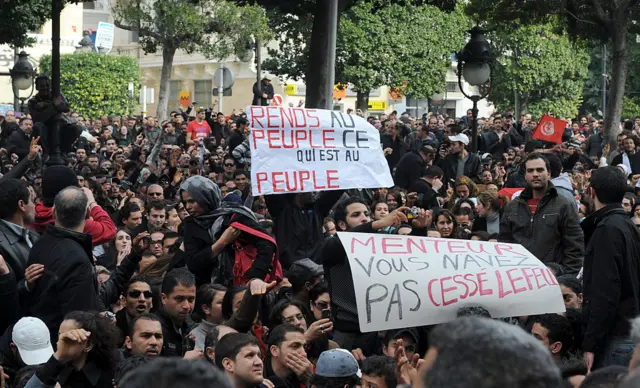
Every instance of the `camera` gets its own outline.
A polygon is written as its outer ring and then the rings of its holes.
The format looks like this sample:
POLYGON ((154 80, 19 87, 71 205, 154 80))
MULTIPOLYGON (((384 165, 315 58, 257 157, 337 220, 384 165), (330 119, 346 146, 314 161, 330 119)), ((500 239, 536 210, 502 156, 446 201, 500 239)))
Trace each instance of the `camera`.
POLYGON ((416 218, 420 217, 419 216, 418 208, 414 208, 407 210, 403 211, 409 220, 416 218))

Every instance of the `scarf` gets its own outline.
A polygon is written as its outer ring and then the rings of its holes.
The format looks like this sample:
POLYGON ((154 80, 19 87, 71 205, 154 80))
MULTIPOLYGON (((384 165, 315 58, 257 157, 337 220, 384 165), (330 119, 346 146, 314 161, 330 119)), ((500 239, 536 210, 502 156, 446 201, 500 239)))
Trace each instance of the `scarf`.
POLYGON ((233 202, 223 200, 219 186, 207 178, 200 176, 193 176, 184 181, 180 187, 180 194, 186 192, 205 210, 204 214, 193 218, 195 222, 204 228, 209 230, 209 234, 213 241, 216 241, 222 228, 224 222, 227 217, 237 213, 246 217, 257 223, 257 218, 249 208, 233 202))

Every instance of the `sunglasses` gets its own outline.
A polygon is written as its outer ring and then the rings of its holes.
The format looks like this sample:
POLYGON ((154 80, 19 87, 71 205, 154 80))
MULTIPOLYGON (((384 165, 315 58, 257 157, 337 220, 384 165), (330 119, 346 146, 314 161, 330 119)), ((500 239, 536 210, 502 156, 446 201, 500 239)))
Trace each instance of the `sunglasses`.
POLYGON ((233 164, 229 164, 225 163, 224 166, 227 167, 231 167, 235 165, 233 164))
POLYGON ((151 291, 146 291, 132 290, 128 292, 127 295, 132 298, 139 298, 139 297, 142 293, 146 299, 152 298, 153 294, 151 291))

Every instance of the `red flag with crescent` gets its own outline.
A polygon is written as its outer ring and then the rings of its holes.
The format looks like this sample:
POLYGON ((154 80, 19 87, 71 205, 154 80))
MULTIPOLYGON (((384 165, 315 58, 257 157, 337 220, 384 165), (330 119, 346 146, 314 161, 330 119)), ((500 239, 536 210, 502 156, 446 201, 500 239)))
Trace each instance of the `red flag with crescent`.
POLYGON ((548 115, 544 115, 540 121, 533 134, 533 138, 558 144, 562 143, 562 137, 564 133, 566 126, 566 122, 562 120, 554 118, 548 115))

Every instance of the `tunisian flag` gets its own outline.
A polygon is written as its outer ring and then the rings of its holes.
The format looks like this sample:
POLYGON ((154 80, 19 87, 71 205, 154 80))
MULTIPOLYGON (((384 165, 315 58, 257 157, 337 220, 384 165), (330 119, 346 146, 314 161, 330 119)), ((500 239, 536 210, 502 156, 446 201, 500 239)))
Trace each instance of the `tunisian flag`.
POLYGON ((564 133, 566 126, 566 122, 562 120, 554 118, 548 115, 544 115, 540 121, 533 134, 533 138, 558 144, 562 143, 562 137, 564 133))

